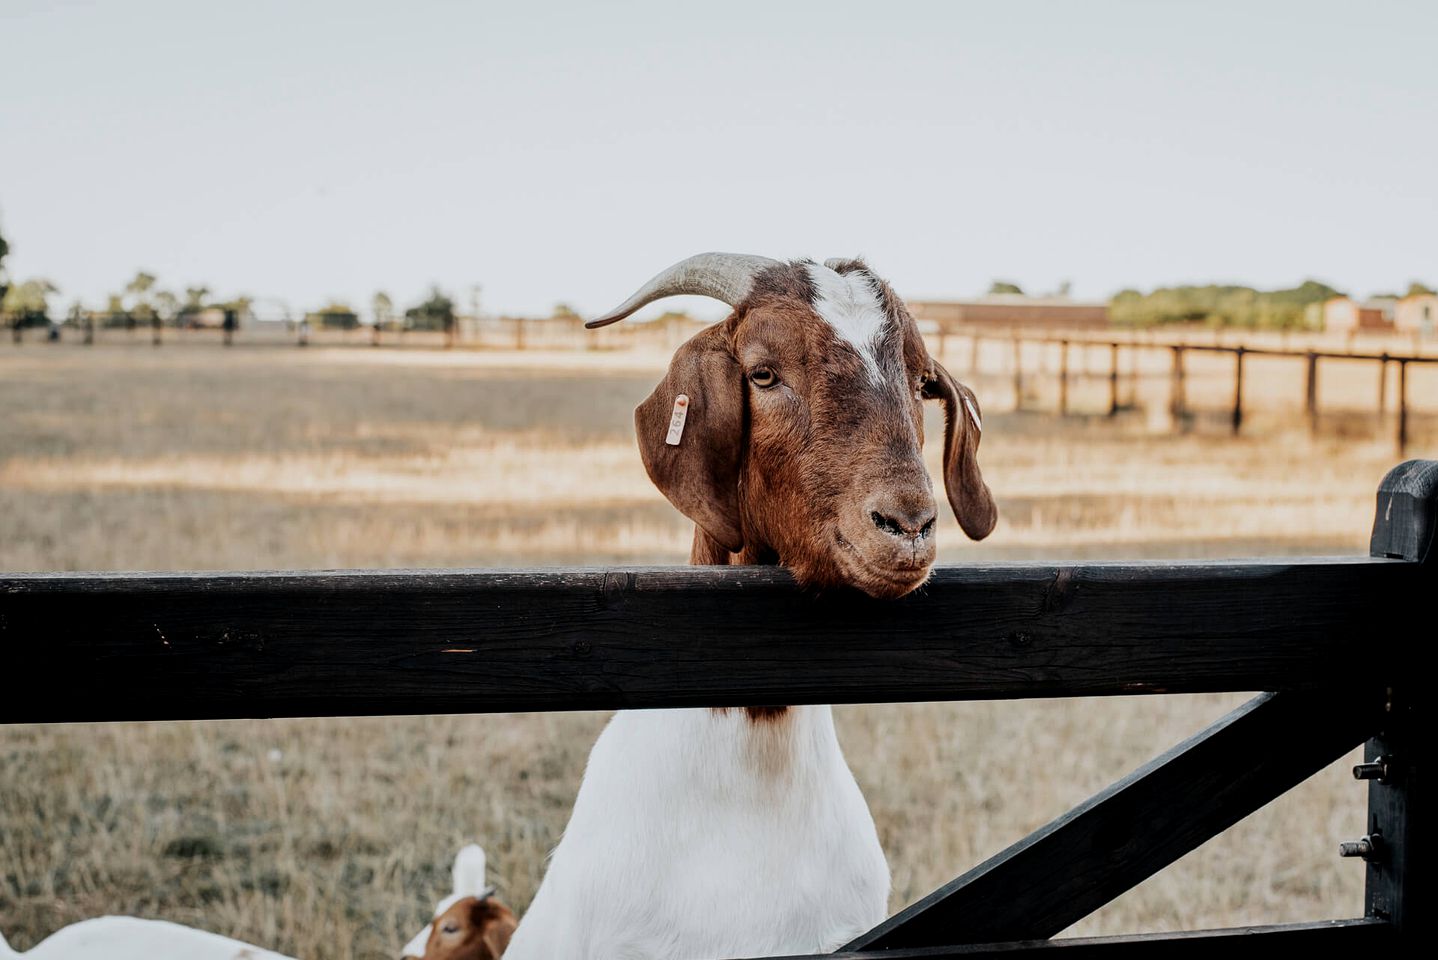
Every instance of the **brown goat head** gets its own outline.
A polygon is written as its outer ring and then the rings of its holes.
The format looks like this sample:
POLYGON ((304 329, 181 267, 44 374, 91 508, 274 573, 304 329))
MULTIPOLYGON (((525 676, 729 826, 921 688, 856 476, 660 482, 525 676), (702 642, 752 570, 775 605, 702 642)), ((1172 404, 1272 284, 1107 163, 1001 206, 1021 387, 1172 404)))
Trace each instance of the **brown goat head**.
POLYGON ((466 896, 457 900, 435 919, 421 960, 500 960, 518 923, 515 916, 507 906, 492 896, 466 896))
POLYGON ((686 292, 715 296, 735 308, 726 320, 703 330, 679 348, 658 388, 635 410, 639 445, 648 474, 670 501, 696 523, 694 562, 781 562, 803 583, 817 588, 850 584, 875 597, 899 597, 925 582, 934 559, 935 498, 922 458, 924 399, 942 400, 946 423, 944 478, 949 502, 965 534, 979 540, 992 531, 998 512, 976 461, 982 425, 978 399, 930 356, 911 316, 892 290, 861 261, 783 262, 731 254, 704 254, 686 260, 655 277, 624 304, 588 325, 598 326, 621 319, 657 298, 686 292))

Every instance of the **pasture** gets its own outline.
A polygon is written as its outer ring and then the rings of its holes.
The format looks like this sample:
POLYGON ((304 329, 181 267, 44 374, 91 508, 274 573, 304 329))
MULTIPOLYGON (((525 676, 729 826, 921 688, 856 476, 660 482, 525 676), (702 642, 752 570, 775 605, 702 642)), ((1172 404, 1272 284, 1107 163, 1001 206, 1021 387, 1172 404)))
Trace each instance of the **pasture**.
MULTIPOLYGON (((592 353, 241 347, 194 344, 0 347, 0 570, 493 566, 684 561, 690 528, 648 484, 633 445, 629 411, 651 389, 667 357, 659 348, 592 353)), ((0 930, 21 950, 61 924, 109 911, 178 920, 305 957, 389 957, 427 916, 456 849, 471 838, 485 845, 501 896, 522 913, 563 826, 599 714, 0 728, 0 930)), ((1309 437, 1277 400, 1236 440, 1217 429, 1171 435, 1149 411, 1162 408, 1162 384, 1141 384, 1139 409, 1114 419, 1014 413, 1009 381, 994 362, 973 382, 985 406, 984 471, 1001 504, 1000 528, 985 543, 967 543, 950 517, 940 526, 940 561, 1365 552, 1376 484, 1394 459, 1388 435, 1336 427, 1309 437)), ((1208 696, 1112 700, 845 707, 836 710, 844 749, 873 810, 894 875, 894 909, 1005 846, 1243 699, 1208 696)), ((1074 932, 1101 933, 1361 914, 1362 867, 1336 859, 1337 842, 1361 832, 1366 792, 1337 765, 1086 921, 1074 932)), ((1370 393, 1336 370, 1325 386, 1337 397, 1370 393)), ((1210 383, 1224 405, 1218 370, 1188 383, 1196 407, 1210 383)), ((1432 433, 1420 433, 1411 455, 1432 455, 1432 433)), ((963 377, 960 350, 949 365, 963 377)))

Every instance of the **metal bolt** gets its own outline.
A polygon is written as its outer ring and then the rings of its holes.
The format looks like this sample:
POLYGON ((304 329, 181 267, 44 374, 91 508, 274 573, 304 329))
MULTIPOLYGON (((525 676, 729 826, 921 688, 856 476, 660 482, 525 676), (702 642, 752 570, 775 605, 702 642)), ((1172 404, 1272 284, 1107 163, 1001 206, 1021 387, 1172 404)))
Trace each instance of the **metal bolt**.
POLYGON ((1357 764, 1352 769, 1353 777, 1358 780, 1375 780, 1381 783, 1388 783, 1390 771, 1390 762, 1388 756, 1381 756, 1375 761, 1357 764))
POLYGON ((1358 857, 1366 861, 1373 861, 1381 857, 1383 848, 1381 833, 1375 832, 1356 841, 1349 841, 1340 843, 1339 856, 1346 858, 1358 857))

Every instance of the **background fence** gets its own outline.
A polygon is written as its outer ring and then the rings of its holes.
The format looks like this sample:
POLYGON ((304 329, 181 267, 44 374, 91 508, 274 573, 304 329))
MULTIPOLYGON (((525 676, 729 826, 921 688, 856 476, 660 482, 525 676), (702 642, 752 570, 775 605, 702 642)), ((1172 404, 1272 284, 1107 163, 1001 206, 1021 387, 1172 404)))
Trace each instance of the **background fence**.
MULTIPOLYGON (((1013 335, 967 331, 961 338, 969 375, 1003 373, 1012 377, 1015 409, 1023 409, 1026 385, 1034 378, 1053 378, 1058 387, 1054 412, 1062 416, 1070 413, 1070 385, 1078 381, 1099 379, 1107 383, 1107 414, 1112 417, 1135 404, 1138 379, 1146 375, 1143 358, 1167 355, 1168 411, 1175 429, 1188 429, 1193 417, 1187 390, 1189 358, 1193 353, 1232 357, 1231 392, 1228 419, 1232 433, 1239 434, 1245 421, 1245 383, 1254 375, 1246 369, 1245 358, 1282 358, 1303 363, 1303 410, 1311 433, 1317 430, 1320 418, 1320 363, 1324 361, 1374 364, 1376 422, 1381 426, 1391 407, 1396 415, 1393 424, 1395 445, 1400 456, 1406 453, 1411 437, 1410 366, 1438 365, 1438 355, 1381 351, 1255 346, 1244 343, 1196 342, 1189 340, 1166 341, 1150 336, 1103 336, 1058 332, 1030 332, 1013 335), (1007 368, 1000 371, 984 365, 983 343, 1005 346, 1007 368), (1079 369, 1071 363, 1076 354, 1084 362, 1079 369), (1102 358, 1096 370, 1092 359, 1096 352, 1102 358)), ((959 335, 951 331, 940 338, 939 353, 952 357, 959 335)))

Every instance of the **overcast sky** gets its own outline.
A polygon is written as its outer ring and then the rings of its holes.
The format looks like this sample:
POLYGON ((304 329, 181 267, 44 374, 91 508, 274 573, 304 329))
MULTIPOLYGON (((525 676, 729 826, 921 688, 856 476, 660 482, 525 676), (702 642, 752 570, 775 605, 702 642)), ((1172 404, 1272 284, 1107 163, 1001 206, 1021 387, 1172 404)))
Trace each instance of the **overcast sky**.
POLYGON ((1223 280, 1286 286, 1312 276, 1362 295, 1438 279, 1438 3, 830 2, 272 2, 0 0, 0 227, 12 244, 11 274, 53 278, 69 300, 98 304, 142 267, 173 289, 204 282, 219 293, 283 298, 299 309, 336 297, 364 307, 378 288, 405 305, 436 281, 468 305, 470 286, 481 283, 487 312, 541 312, 562 299, 589 315, 607 308, 668 262, 711 248, 786 257, 863 254, 908 297, 975 294, 1000 277, 1041 292, 1070 279, 1078 296, 1104 297, 1123 287, 1223 280))

